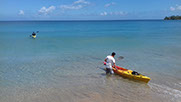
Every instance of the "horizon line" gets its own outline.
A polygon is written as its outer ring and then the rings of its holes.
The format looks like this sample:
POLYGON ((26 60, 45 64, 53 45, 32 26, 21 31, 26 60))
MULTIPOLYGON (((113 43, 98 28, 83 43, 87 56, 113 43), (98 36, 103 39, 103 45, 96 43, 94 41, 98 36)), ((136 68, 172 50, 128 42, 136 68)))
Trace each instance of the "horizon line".
POLYGON ((74 19, 72 20, 0 20, 0 22, 13 21, 11 22, 16 21, 146 21, 151 20, 149 21, 153 20, 151 21, 158 20, 165 20, 163 19, 124 19, 118 20, 120 19, 116 20, 117 19, 113 20, 109 19, 111 20, 107 19, 109 20, 78 20, 74 19))

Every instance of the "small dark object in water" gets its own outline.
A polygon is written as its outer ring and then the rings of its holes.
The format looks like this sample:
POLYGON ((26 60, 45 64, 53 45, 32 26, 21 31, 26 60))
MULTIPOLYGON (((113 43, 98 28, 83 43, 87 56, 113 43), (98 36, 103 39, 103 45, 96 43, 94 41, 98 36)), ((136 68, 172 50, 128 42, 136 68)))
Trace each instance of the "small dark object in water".
POLYGON ((123 56, 119 56, 118 59, 119 60, 123 59, 124 57, 123 56))
POLYGON ((32 36, 35 36, 37 34, 34 32, 33 31, 32 36))
POLYGON ((140 75, 138 72, 134 71, 131 73, 134 75, 140 75))

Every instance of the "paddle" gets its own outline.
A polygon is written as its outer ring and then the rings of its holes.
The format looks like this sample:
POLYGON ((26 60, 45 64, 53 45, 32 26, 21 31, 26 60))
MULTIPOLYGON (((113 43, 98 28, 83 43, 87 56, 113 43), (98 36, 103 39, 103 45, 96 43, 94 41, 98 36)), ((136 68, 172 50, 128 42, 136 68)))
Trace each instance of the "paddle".
POLYGON ((125 58, 122 56, 120 56, 116 59, 121 60, 125 58))

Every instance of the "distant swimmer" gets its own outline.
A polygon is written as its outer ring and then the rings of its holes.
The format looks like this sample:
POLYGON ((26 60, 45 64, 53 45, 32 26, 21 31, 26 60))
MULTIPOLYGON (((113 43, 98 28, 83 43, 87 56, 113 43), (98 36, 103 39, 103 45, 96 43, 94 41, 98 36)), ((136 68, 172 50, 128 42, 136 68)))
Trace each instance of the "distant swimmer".
POLYGON ((34 31, 32 34, 32 38, 36 38, 36 33, 34 31))
POLYGON ((33 31, 32 36, 36 36, 36 33, 34 32, 33 31))
POLYGON ((29 37, 36 38, 36 34, 37 35, 36 33, 38 33, 40 32, 38 31, 35 33, 34 31, 32 34, 33 35, 29 35, 31 36, 29 37))
POLYGON ((117 54, 114 52, 112 52, 112 54, 107 56, 105 59, 106 65, 106 74, 114 74, 112 67, 113 67, 117 70, 116 66, 115 68, 116 64, 115 66, 115 61, 114 56, 117 54))

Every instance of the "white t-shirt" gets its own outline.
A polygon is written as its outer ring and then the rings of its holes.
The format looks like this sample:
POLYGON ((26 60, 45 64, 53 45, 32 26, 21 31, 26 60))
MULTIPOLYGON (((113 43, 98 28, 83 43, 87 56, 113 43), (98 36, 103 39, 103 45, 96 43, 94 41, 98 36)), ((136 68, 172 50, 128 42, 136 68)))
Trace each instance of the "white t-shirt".
POLYGON ((114 64, 115 62, 114 56, 113 58, 110 54, 109 56, 106 57, 107 61, 106 62, 106 68, 108 68, 112 69, 113 62, 114 64))

